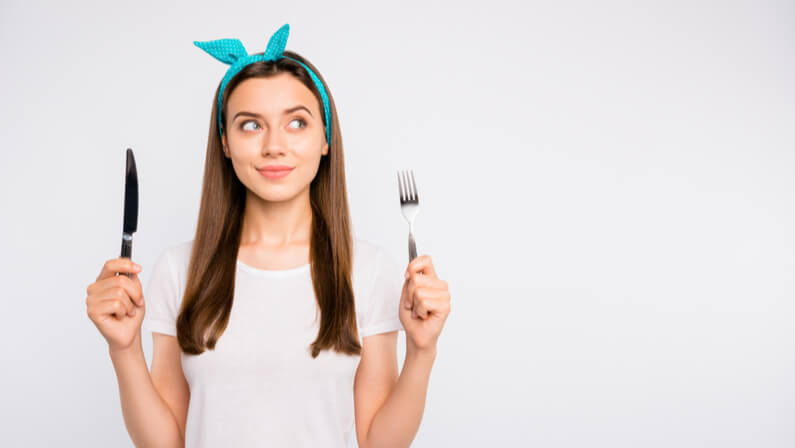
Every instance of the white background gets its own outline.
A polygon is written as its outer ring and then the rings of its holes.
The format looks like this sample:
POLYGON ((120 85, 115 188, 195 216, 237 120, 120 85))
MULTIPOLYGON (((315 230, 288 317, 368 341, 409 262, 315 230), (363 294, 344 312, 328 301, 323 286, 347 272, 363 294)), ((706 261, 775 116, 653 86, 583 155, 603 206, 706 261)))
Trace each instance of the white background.
MULTIPOLYGON (((3 288, 0 446, 132 446, 123 423, 115 375, 105 341, 85 313, 85 291, 107 259, 120 256, 125 148, 135 149, 142 205, 132 258, 143 266, 142 282, 157 255, 167 246, 194 237, 213 92, 227 67, 194 46, 192 41, 239 37, 249 52, 264 51, 268 37, 286 22, 292 26, 287 46, 316 63, 335 97, 342 128, 352 217, 356 235, 387 247, 395 259, 407 264, 407 227, 398 209, 396 169, 413 168, 422 204, 415 226, 419 253, 431 255, 440 277, 449 282, 453 309, 441 336, 422 423, 413 446, 654 447, 790 447, 795 445, 795 203, 795 7, 792 2, 636 2, 370 2, 42 2, 3 0, 0 4, 0 136, 0 270, 3 288)), ((142 341, 151 361, 151 334, 142 341)))

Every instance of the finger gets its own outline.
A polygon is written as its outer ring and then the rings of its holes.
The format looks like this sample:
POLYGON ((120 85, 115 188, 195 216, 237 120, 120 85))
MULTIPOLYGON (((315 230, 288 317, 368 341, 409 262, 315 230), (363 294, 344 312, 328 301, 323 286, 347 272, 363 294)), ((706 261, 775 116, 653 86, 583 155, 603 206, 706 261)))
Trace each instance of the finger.
POLYGON ((446 281, 443 280, 436 277, 422 274, 415 274, 405 281, 411 283, 415 287, 421 287, 435 289, 448 289, 448 285, 446 281))
POLYGON ((120 257, 118 258, 110 259, 105 262, 96 280, 100 280, 114 276, 118 273, 137 273, 142 270, 141 266, 133 262, 130 258, 124 257, 120 257))
POLYGON ((127 288, 130 287, 125 280, 130 281, 124 276, 119 276, 119 278, 107 289, 101 294, 102 300, 120 300, 125 307, 126 311, 130 312, 135 308, 135 304, 127 288))
POLYGON ((144 303, 141 284, 137 274, 134 274, 130 277, 119 275, 110 277, 96 283, 97 288, 104 288, 100 291, 94 293, 99 296, 106 298, 109 290, 117 289, 121 288, 129 299, 139 306, 143 306, 144 303))
POLYGON ((403 294, 403 297, 405 297, 402 301, 402 306, 406 309, 411 309, 413 306, 413 291, 409 286, 407 283, 405 287, 407 289, 406 293, 403 294))
POLYGON ((94 305, 92 312, 96 313, 100 316, 110 316, 116 318, 117 320, 121 320, 126 316, 130 316, 131 311, 129 309, 125 304, 124 300, 112 298, 100 302, 94 305))
POLYGON ((125 290, 124 294, 120 293, 109 300, 118 300, 123 305, 125 312, 129 316, 133 316, 135 309, 135 305, 131 298, 127 294, 125 290))
POLYGON ((137 306, 144 306, 144 302, 142 286, 139 278, 136 272, 129 277, 119 275, 127 280, 121 280, 126 285, 130 285, 127 288, 128 294, 137 306))
POLYGON ((448 286, 446 281, 439 279, 430 277, 423 275, 415 275, 404 283, 404 288, 406 288, 406 292, 402 295, 406 297, 402 302, 403 307, 406 309, 412 309, 414 306, 414 298, 416 295, 416 291, 421 289, 426 290, 435 290, 440 292, 449 296, 448 286))
POLYGON ((416 308, 421 300, 434 300, 449 301, 449 292, 445 289, 431 288, 423 287, 421 288, 409 288, 409 293, 407 294, 407 298, 403 304, 406 309, 412 309, 416 308))
POLYGON ((414 305, 414 299, 416 287, 412 282, 408 281, 404 283, 404 290, 401 294, 401 297, 403 297, 402 304, 405 309, 412 309, 414 305))
POLYGON ((410 261, 407 267, 406 272, 409 277, 413 277, 415 274, 420 273, 424 275, 433 277, 437 277, 437 275, 430 256, 426 254, 424 254, 410 261))
POLYGON ((432 314, 440 314, 446 312, 449 307, 449 301, 443 296, 439 296, 435 293, 430 293, 422 298, 415 299, 414 309, 413 309, 420 318, 425 319, 432 314))

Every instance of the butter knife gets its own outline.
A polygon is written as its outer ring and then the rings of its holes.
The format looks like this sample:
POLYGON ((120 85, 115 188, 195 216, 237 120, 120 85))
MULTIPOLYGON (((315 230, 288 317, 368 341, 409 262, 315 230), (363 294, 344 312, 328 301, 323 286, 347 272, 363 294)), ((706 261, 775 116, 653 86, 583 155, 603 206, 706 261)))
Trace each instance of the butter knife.
MULTIPOLYGON (((133 233, 137 231, 138 211, 138 205, 139 201, 138 194, 138 183, 136 166, 132 148, 127 148, 126 153, 125 185, 124 200, 123 231, 121 249, 121 257, 131 258, 132 252, 133 233)), ((131 273, 123 273, 123 275, 130 277, 131 273)))

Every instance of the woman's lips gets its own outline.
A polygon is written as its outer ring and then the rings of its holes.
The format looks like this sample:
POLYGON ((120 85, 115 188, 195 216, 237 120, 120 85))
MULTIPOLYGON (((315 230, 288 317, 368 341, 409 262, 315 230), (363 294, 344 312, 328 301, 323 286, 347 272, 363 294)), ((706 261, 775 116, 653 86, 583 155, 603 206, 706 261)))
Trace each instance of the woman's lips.
POLYGON ((277 169, 279 170, 267 169, 259 170, 260 173, 265 177, 269 179, 279 179, 284 177, 288 175, 292 170, 292 169, 277 169))

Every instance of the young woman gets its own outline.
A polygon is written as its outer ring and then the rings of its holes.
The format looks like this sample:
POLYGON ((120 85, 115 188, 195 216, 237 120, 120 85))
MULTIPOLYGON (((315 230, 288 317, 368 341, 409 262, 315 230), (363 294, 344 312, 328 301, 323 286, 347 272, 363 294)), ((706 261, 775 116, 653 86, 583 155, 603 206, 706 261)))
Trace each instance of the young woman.
POLYGON ((230 66, 213 99, 201 201, 195 239, 170 246, 155 261, 145 295, 138 276, 142 269, 126 257, 107 260, 95 282, 87 288, 87 313, 106 340, 117 376, 125 424, 135 446, 275 446, 348 447, 356 439, 360 447, 409 446, 419 428, 438 337, 451 308, 448 284, 437 276, 430 256, 422 255, 408 263, 404 273, 381 246, 352 236, 348 211, 342 139, 333 98, 317 69, 301 55, 284 49, 289 29, 287 24, 273 35, 265 52, 247 55, 239 41, 228 39, 195 44, 230 66), (143 320, 154 336, 151 372, 147 368, 140 337, 143 320), (406 331, 406 358, 399 376, 397 366, 397 332, 406 331))

